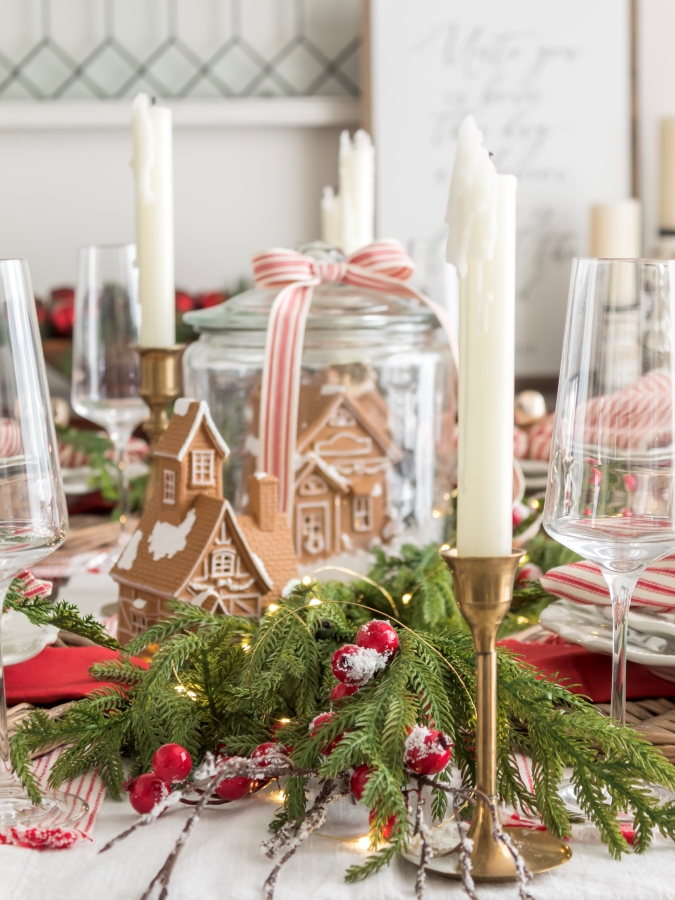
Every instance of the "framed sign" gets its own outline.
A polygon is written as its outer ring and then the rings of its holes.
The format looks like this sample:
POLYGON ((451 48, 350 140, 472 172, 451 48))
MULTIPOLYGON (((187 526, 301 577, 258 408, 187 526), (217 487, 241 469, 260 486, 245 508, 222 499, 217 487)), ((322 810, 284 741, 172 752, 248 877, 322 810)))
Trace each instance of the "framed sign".
POLYGON ((499 172, 516 174, 518 181, 518 283, 516 337, 517 375, 555 375, 558 371, 572 257, 587 253, 589 205, 629 197, 631 173, 630 46, 630 0, 568 0, 564 3, 517 0, 369 0, 369 76, 366 80, 366 104, 378 154, 377 236, 393 236, 406 243, 421 270, 421 283, 435 298, 452 306, 452 276, 444 262, 445 210, 459 124, 470 113, 483 132, 499 172))

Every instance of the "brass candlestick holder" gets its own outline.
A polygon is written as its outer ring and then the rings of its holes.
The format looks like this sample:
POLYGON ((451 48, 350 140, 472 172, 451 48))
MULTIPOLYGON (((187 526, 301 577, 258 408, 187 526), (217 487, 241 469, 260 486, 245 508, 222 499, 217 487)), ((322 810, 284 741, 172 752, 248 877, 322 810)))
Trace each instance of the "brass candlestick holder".
MULTIPOLYGON (((462 615, 470 627, 476 653, 476 694, 477 712, 476 735, 476 788, 490 799, 495 809, 498 800, 496 781, 497 759, 497 664, 496 639, 498 630, 511 604, 515 574, 522 552, 517 550, 505 557, 458 557, 455 549, 440 553, 452 572, 456 598, 462 615)), ((494 839, 491 807, 479 797, 476 803, 468 836, 473 840, 471 875, 477 881, 498 881, 516 879, 516 869, 513 857, 503 843, 494 839)), ((525 829, 511 829, 508 834, 531 872, 537 874, 560 866, 571 858, 571 850, 567 844, 548 833, 525 829)))
POLYGON ((139 393, 150 409, 150 414, 143 424, 150 440, 150 460, 151 467, 145 497, 146 503, 152 495, 157 481, 157 472, 154 457, 154 449, 159 439, 168 426, 167 407, 179 397, 181 392, 177 361, 185 346, 181 344, 165 348, 138 347, 141 366, 141 382, 139 393))

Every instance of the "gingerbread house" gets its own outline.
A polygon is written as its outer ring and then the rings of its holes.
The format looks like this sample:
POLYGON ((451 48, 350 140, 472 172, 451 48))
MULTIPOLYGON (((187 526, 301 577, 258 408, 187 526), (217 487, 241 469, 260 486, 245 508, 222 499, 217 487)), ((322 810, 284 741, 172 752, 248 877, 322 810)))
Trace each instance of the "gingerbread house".
POLYGON ((403 457, 386 432, 386 403, 376 391, 364 392, 361 397, 351 396, 340 385, 326 384, 319 388, 302 386, 298 419, 297 461, 292 529, 297 556, 303 563, 345 552, 369 548, 375 543, 387 540, 390 522, 388 502, 391 467, 403 457))
POLYGON ((249 477, 250 514, 237 519, 229 502, 222 497, 222 464, 230 451, 213 423, 206 403, 182 399, 175 403, 174 413, 154 452, 159 465, 157 486, 127 547, 110 573, 119 586, 118 633, 122 645, 167 614, 166 599, 173 598, 194 603, 214 611, 251 617, 259 617, 265 606, 280 596, 288 582, 299 575, 291 536, 285 516, 278 512, 278 484, 276 478, 260 473, 249 477))

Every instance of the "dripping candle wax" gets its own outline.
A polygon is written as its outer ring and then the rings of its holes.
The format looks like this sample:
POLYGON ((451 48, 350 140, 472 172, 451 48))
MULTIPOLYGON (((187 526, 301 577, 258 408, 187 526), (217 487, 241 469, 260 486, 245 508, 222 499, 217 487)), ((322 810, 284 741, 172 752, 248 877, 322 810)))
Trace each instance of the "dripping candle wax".
POLYGON ((457 551, 460 556, 507 556, 512 549, 512 519, 515 307, 515 222, 516 177, 509 175, 498 175, 473 118, 469 116, 461 124, 451 183, 446 220, 449 226, 447 260, 456 267, 460 281, 459 424, 457 523, 457 551))

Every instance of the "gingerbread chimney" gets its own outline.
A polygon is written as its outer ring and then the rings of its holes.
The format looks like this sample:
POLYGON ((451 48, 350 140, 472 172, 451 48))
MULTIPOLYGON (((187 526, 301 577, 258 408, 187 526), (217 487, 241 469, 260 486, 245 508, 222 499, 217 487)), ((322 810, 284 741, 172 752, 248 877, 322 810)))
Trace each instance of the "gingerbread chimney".
POLYGON ((259 472, 248 477, 249 505, 250 512, 257 523, 259 530, 263 532, 272 532, 276 529, 278 508, 278 479, 274 476, 259 472))

